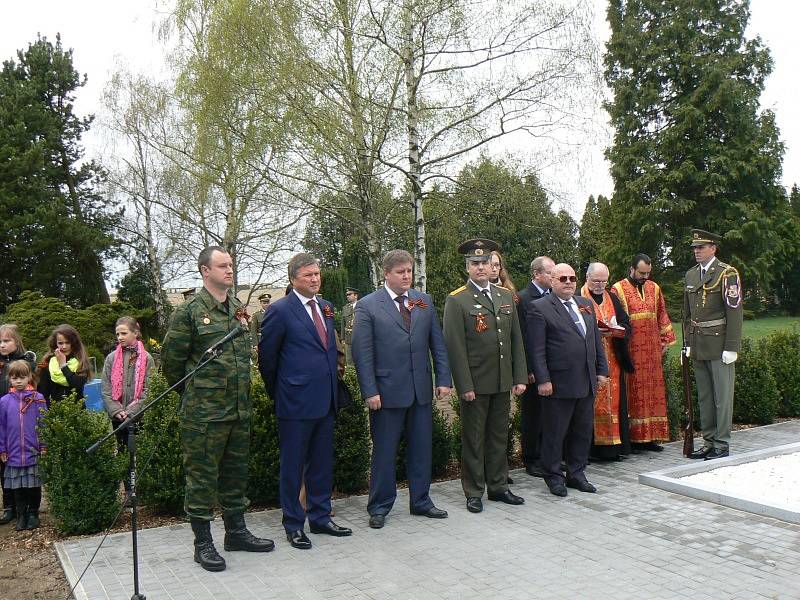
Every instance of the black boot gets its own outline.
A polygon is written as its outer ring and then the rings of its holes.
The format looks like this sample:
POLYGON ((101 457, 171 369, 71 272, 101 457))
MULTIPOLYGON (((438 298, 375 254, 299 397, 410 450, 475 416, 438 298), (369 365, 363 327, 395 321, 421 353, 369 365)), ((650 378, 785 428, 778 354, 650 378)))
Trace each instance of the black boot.
POLYGON ((3 488, 3 504, 4 508, 2 513, 0 513, 0 525, 9 523, 16 518, 14 495, 13 490, 5 488, 3 488))
POLYGON ((214 545, 210 529, 210 522, 197 519, 191 519, 191 526, 195 537, 194 544, 195 548, 194 559, 204 569, 210 571, 221 571, 225 570, 226 566, 225 560, 219 555, 214 545))
POLYGON ((15 529, 17 531, 22 531, 27 529, 27 500, 24 488, 14 489, 16 512, 17 510, 17 519, 15 529))
POLYGON ((26 493, 28 504, 27 530, 39 528, 40 523, 39 514, 39 510, 41 502, 41 490, 40 486, 35 488, 27 488, 26 493))
POLYGON ((226 532, 224 540, 224 550, 229 551, 268 552, 274 549, 274 544, 273 540, 255 537, 247 528, 245 524, 243 513, 236 513, 234 514, 224 514, 223 516, 226 532))

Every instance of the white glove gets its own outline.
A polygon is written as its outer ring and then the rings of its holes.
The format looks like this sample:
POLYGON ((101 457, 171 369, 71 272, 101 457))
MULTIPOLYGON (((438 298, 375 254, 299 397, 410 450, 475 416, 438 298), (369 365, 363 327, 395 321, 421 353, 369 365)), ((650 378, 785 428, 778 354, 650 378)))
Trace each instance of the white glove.
POLYGON ((724 364, 731 364, 736 361, 738 357, 738 353, 729 351, 723 351, 721 359, 724 364))
POLYGON ((689 358, 690 356, 690 352, 691 350, 689 346, 686 346, 684 349, 684 354, 686 358, 689 358))

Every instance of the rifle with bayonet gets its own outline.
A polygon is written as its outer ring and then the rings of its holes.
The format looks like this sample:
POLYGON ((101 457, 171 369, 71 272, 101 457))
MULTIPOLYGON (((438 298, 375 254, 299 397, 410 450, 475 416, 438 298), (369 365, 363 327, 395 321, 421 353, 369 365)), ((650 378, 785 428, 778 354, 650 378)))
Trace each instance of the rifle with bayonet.
POLYGON ((694 451, 693 405, 693 401, 689 368, 689 356, 686 354, 688 349, 683 317, 681 321, 682 345, 680 359, 682 376, 683 388, 684 409, 686 421, 683 433, 683 456, 689 457, 694 451))

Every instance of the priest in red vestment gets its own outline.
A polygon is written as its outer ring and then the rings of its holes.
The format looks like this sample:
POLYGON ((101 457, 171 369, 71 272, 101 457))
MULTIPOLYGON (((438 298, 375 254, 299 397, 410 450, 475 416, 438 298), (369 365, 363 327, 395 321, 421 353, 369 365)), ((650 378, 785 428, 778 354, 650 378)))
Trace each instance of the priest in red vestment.
POLYGON ((624 310, 628 313, 632 326, 629 349, 634 371, 627 375, 627 398, 631 440, 635 452, 639 449, 658 451, 664 450, 660 442, 669 440, 665 385, 662 358, 668 347, 677 343, 660 286, 650 280, 651 260, 646 254, 638 254, 632 259, 629 277, 614 284, 612 291, 620 301, 624 310))
POLYGON ((631 329, 630 321, 618 298, 608 292, 609 269, 602 263, 591 263, 587 269, 586 282, 580 292, 583 297, 593 302, 603 345, 608 363, 609 375, 606 383, 597 387, 594 406, 594 424, 593 441, 590 452, 590 458, 594 460, 618 460, 631 453, 625 373, 633 370, 628 351, 627 344, 631 329))

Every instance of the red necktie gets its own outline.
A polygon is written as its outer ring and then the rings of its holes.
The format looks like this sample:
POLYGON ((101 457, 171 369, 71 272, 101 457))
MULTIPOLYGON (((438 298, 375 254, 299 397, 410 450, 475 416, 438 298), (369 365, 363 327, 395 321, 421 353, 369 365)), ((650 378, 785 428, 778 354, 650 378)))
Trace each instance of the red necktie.
POLYGON ((407 296, 396 296, 395 300, 398 304, 400 313, 403 319, 404 325, 407 330, 410 330, 411 320, 411 315, 409 310, 406 306, 404 301, 407 296))
POLYGON ((322 321, 320 317, 316 308, 317 301, 313 299, 308 301, 308 304, 311 308, 312 316, 314 323, 316 329, 321 341, 322 341, 323 347, 327 349, 328 342, 327 337, 327 332, 325 326, 322 321))

